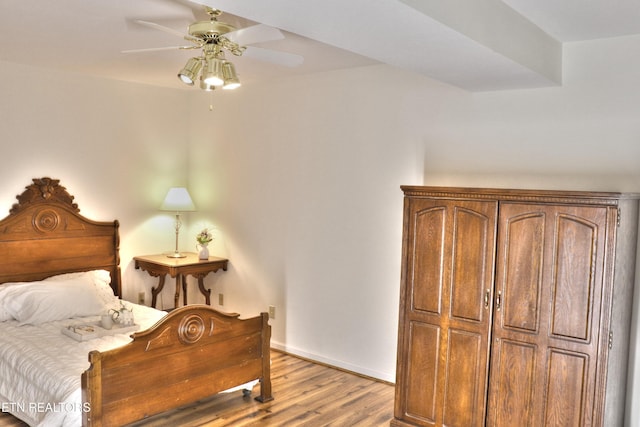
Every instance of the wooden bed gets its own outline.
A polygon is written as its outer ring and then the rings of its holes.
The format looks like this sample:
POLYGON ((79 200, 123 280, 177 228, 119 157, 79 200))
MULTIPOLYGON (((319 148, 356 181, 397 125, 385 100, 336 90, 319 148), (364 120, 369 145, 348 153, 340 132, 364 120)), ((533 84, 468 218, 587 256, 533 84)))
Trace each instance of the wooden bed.
MULTIPOLYGON (((150 329, 133 334, 133 341, 125 346, 104 352, 92 351, 88 356, 91 367, 82 374, 82 400, 88 409, 83 416, 83 426, 119 426, 190 403, 256 379, 260 381, 260 394, 255 398, 262 402, 272 400, 270 374, 270 330, 267 313, 243 320, 236 314, 224 314, 204 305, 193 305, 174 310, 150 329)), ((92 221, 81 216, 72 196, 54 178, 35 179, 17 199, 8 216, 0 221, 0 282, 37 281, 56 274, 103 269, 111 273, 111 285, 117 297, 122 295, 121 274, 119 264, 119 221, 107 222, 92 221)))

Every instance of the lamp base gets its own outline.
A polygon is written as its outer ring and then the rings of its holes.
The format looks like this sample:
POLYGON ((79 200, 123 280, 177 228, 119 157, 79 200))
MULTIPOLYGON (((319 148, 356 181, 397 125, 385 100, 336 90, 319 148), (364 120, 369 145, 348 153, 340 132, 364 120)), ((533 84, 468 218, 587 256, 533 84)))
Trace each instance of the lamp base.
POLYGON ((173 252, 175 253, 167 254, 168 259, 169 258, 186 258, 186 255, 183 254, 179 252, 173 252))

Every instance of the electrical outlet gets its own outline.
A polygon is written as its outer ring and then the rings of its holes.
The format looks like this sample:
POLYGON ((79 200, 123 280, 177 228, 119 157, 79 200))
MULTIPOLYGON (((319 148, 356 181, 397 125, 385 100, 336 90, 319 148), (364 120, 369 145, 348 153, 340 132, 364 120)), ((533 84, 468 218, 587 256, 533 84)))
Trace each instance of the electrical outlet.
POLYGON ((275 319, 276 313, 276 307, 270 304, 268 314, 270 319, 275 319))
POLYGON ((221 293, 219 293, 218 296, 218 305, 223 306, 224 304, 224 295, 221 293))
POLYGON ((140 291, 138 295, 138 304, 143 305, 145 304, 145 293, 144 291, 140 291))

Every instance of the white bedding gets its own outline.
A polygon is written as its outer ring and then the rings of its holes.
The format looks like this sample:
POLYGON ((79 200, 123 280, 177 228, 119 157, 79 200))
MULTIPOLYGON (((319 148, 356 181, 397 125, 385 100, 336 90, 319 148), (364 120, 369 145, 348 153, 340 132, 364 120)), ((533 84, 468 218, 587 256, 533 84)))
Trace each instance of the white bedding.
MULTIPOLYGON (((88 409, 81 406, 81 373, 89 368, 88 353, 92 350, 104 351, 121 346, 131 341, 129 336, 131 332, 79 342, 62 334, 61 329, 69 325, 91 321, 99 321, 99 315, 48 322, 37 325, 19 325, 18 320, 0 321, 0 410, 10 413, 23 420, 32 426, 52 427, 57 426, 81 426, 82 411, 88 409)), ((149 328, 167 313, 149 307, 128 303, 133 309, 135 323, 140 325, 140 330, 149 328)))

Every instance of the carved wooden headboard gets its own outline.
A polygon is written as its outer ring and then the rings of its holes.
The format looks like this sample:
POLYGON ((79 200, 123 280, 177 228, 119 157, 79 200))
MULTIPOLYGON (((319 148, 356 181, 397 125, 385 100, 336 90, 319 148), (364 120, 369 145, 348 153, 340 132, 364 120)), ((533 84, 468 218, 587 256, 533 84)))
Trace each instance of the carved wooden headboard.
POLYGON ((121 274, 119 264, 119 221, 107 222, 99 222, 90 220, 79 214, 79 209, 64 186, 59 185, 59 180, 44 177, 36 179, 17 198, 18 202, 12 206, 8 216, 0 221, 0 282, 29 281, 39 280, 52 275, 63 273, 101 269, 108 270, 111 274, 112 287, 116 295, 121 296, 121 274))

